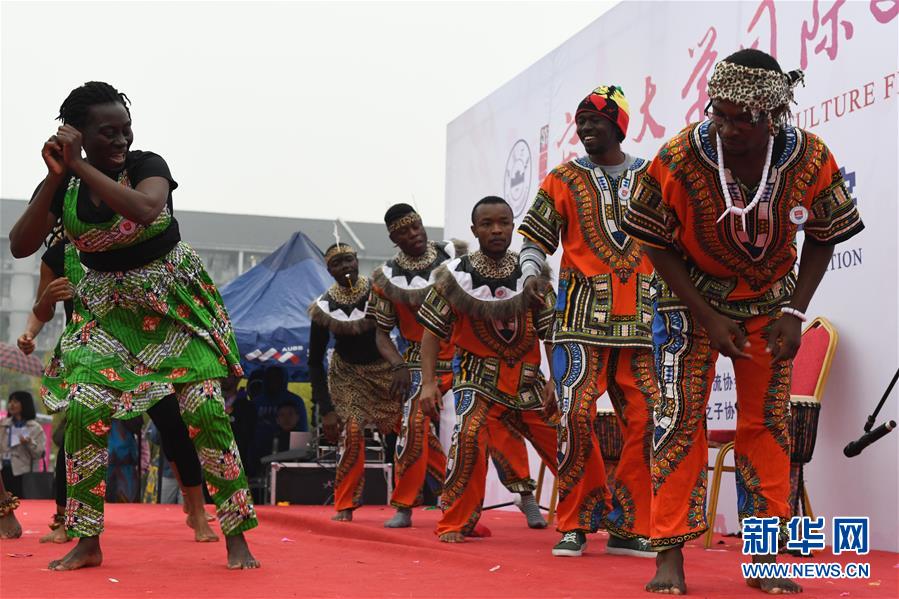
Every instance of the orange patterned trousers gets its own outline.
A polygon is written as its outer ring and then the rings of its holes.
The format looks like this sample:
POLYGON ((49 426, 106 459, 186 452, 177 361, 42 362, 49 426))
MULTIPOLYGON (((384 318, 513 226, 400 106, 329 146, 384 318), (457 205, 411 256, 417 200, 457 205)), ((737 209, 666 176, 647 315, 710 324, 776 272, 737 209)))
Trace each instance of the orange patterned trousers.
MULTIPOLYGON (((651 543, 659 550, 697 537, 707 530, 705 509, 708 459, 706 411, 718 353, 711 349, 708 336, 687 311, 657 312, 653 327, 657 366, 662 394, 654 412, 651 543)), ((790 421, 789 400, 792 364, 788 361, 775 363, 766 351, 767 333, 775 318, 766 315, 751 318, 741 323, 750 345, 746 351, 752 358, 733 360, 738 402, 737 423, 734 453, 739 517, 780 517, 782 524, 791 517, 788 501, 790 486, 790 421)))
POLYGON ((620 537, 649 536, 651 495, 650 476, 650 457, 652 422, 652 407, 659 394, 652 353, 650 349, 605 347, 574 342, 557 343, 553 349, 553 369, 557 390, 561 419, 558 431, 559 495, 557 530, 561 532, 577 531, 594 532, 602 526, 620 537), (596 416, 596 400, 607 390, 621 428, 623 442, 620 460, 615 470, 610 490, 594 423, 596 416))
POLYGON ((456 423, 447 465, 446 479, 441 497, 443 514, 436 528, 437 535, 452 532, 470 533, 478 521, 482 510, 486 484, 488 449, 495 448, 501 453, 504 449, 504 444, 509 437, 509 429, 506 423, 514 422, 515 432, 528 439, 541 456, 551 456, 555 453, 556 435, 555 426, 544 418, 540 411, 517 411, 493 401, 471 389, 464 389, 455 391, 456 423))

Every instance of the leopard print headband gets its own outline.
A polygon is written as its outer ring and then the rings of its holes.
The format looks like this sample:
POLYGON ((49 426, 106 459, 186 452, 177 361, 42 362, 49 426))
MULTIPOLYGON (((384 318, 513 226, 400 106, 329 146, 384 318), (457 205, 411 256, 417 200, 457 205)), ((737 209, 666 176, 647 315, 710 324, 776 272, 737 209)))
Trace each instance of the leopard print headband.
POLYGON ((326 252, 324 258, 326 265, 333 258, 339 255, 344 254, 349 254, 356 255, 356 251, 353 247, 343 243, 338 243, 326 252))
POLYGON ((416 223, 420 223, 421 219, 420 215, 414 212, 411 212, 391 222, 387 227, 389 233, 392 233, 403 227, 416 223))
POLYGON ((797 84, 804 81, 804 73, 800 70, 783 73, 767 69, 748 67, 724 61, 717 64, 708 84, 708 95, 710 99, 728 101, 744 107, 746 111, 751 113, 755 122, 763 111, 768 115, 770 126, 774 132, 789 124, 791 117, 789 105, 795 102, 793 91, 797 84), (780 113, 772 117, 775 112, 780 113))

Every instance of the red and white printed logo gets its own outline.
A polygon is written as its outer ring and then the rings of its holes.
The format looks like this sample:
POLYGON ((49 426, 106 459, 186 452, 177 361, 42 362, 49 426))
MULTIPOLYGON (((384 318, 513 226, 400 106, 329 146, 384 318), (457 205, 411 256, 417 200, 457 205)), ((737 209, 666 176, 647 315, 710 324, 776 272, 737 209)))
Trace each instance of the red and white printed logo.
POLYGON ((802 206, 798 206, 790 210, 790 220, 793 224, 798 225, 802 225, 807 221, 808 217, 808 210, 802 206))

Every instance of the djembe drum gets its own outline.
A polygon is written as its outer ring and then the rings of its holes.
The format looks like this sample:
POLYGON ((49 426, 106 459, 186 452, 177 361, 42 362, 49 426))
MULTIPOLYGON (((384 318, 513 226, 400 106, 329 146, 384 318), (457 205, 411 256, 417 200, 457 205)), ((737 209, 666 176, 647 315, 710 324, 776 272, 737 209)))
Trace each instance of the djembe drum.
POLYGON ((618 462, 621 456, 623 439, 619 424, 615 412, 610 409, 598 409, 594 425, 604 462, 618 462))
POLYGON ((817 401, 801 400, 791 400, 791 438, 792 442, 791 463, 804 464, 811 461, 816 442, 818 422, 821 404, 817 401))
POLYGON ((790 503, 793 515, 798 516, 804 504, 802 500, 804 495, 804 478, 803 465, 811 461, 816 442, 818 423, 821 405, 817 400, 791 400, 791 459, 790 482, 790 503))
POLYGON ((623 441, 621 430, 615 412, 610 409, 598 409, 594 425, 607 476, 607 484, 612 488, 614 480, 614 474, 621 456, 623 441))

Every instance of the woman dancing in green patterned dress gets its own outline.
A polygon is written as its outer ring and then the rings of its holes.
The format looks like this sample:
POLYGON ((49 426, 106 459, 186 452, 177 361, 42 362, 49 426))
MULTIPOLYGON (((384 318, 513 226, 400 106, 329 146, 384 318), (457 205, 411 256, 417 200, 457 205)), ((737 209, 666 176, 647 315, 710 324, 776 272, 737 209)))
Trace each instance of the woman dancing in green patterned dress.
POLYGON ((60 340, 59 348, 46 370, 40 393, 49 411, 65 410, 68 424, 65 437, 67 484, 66 529, 80 542, 61 559, 50 562, 51 570, 67 570, 100 565, 107 458, 107 436, 112 418, 129 418, 145 411, 167 395, 176 392, 182 416, 199 455, 227 542, 228 568, 258 568, 242 534, 258 524, 222 398, 220 380, 230 374, 242 374, 232 328, 220 296, 196 253, 182 241, 173 215, 171 192, 177 187, 163 158, 150 152, 129 151, 133 138, 127 97, 105 82, 90 82, 70 92, 60 109, 61 128, 43 145, 42 156, 49 170, 27 209, 9 233, 11 252, 17 259, 35 253, 57 219, 61 217, 66 234, 80 253, 85 272, 75 289, 75 311, 60 340))

